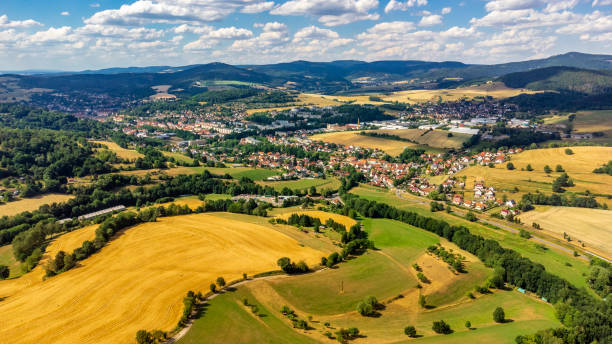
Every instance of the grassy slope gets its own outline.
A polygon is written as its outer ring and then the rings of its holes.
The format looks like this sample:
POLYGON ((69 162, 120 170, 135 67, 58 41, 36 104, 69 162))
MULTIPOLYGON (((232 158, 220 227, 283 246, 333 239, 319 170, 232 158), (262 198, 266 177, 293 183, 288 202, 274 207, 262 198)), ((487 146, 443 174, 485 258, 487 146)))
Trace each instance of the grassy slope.
POLYGON ((327 189, 332 190, 337 190, 340 186, 340 181, 336 178, 328 178, 326 179, 305 179, 290 181, 261 182, 260 184, 265 186, 266 185, 273 187, 275 190, 280 191, 285 187, 294 190, 301 190, 308 189, 314 185, 319 193, 320 192, 327 189))
POLYGON ((480 235, 484 237, 498 241, 504 247, 512 249, 532 260, 545 266, 548 271, 552 273, 565 278, 578 287, 587 287, 586 281, 583 274, 587 274, 589 269, 588 263, 561 252, 551 249, 544 250, 537 247, 533 241, 529 241, 522 238, 517 235, 501 230, 496 230, 477 223, 470 222, 458 217, 441 212, 436 213, 435 215, 428 210, 429 206, 419 204, 398 198, 393 194, 383 189, 366 186, 353 189, 352 193, 359 195, 364 198, 381 202, 406 210, 416 212, 424 216, 432 216, 439 217, 454 225, 463 225, 470 229, 472 233, 480 235), (572 265, 567 267, 566 263, 572 265))

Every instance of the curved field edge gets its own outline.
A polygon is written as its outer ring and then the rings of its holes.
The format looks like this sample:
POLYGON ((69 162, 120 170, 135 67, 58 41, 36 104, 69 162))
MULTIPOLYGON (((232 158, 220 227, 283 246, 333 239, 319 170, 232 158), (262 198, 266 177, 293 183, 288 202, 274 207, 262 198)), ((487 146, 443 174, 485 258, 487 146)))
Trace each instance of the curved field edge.
MULTIPOLYGON (((240 278, 243 273, 252 274, 276 270, 276 260, 283 255, 296 260, 304 259, 308 264, 314 264, 330 252, 312 249, 268 226, 241 221, 211 214, 196 214, 158 219, 158 222, 139 225, 125 230, 98 253, 81 262, 80 266, 58 276, 42 281, 43 270, 39 265, 34 272, 17 279, 0 282, 0 312, 6 317, 0 330, 0 336, 11 339, 12 343, 52 342, 73 343, 133 343, 135 332, 140 329, 160 329, 168 331, 174 328, 182 312, 182 299, 188 290, 206 291, 210 283, 221 275, 228 281, 240 278)), ((85 230, 78 230, 57 239, 46 255, 51 256, 55 250, 76 248, 66 244, 68 238, 83 235, 93 238, 93 231, 84 235, 85 230)), ((84 239, 80 237, 73 240, 78 247, 84 239)))

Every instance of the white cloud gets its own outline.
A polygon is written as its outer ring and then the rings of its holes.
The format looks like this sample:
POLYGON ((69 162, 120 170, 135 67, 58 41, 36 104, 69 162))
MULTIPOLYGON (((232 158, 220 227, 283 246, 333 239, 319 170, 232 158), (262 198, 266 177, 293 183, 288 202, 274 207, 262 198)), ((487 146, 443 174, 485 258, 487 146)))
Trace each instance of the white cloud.
POLYGON ((252 14, 264 12, 268 11, 275 7, 275 3, 272 1, 268 1, 270 2, 265 2, 257 3, 245 6, 241 10, 242 13, 247 13, 252 14))
POLYGON ((62 14, 60 15, 65 16, 69 16, 70 14, 71 13, 67 11, 64 11, 60 13, 62 14))
POLYGON ((444 15, 451 13, 452 9, 451 7, 446 7, 442 9, 441 13, 444 15))
POLYGON ((564 26, 555 31, 560 34, 579 35, 581 40, 590 41, 607 41, 612 33, 612 15, 605 15, 599 11, 594 11, 593 13, 585 15, 582 21, 564 26))
POLYGON ((429 15, 421 18, 420 23, 419 21, 419 26, 433 26, 442 24, 442 16, 438 15, 429 15))
POLYGON ((27 28, 37 26, 41 26, 43 25, 34 20, 30 19, 25 20, 21 21, 13 21, 9 20, 7 15, 4 15, 0 16, 0 28, 27 28))
POLYGON ((592 5, 593 7, 598 6, 603 6, 612 5, 612 0, 593 0, 592 5))
POLYGON ((497 11, 496 10, 489 13, 485 16, 479 19, 475 18, 471 19, 470 24, 477 26, 486 26, 495 27, 506 26, 527 27, 552 26, 573 23, 581 20, 582 16, 569 11, 545 13, 531 9, 522 9, 520 10, 497 11))
POLYGON ((72 42, 76 40, 76 36, 72 34, 73 32, 72 28, 68 26, 57 28, 52 27, 47 30, 37 32, 32 35, 28 38, 28 42, 35 43, 45 43, 50 42, 54 43, 61 42, 72 42))
POLYGON ((397 10, 401 11, 405 11, 412 7, 417 6, 423 6, 427 5, 428 1, 426 0, 407 0, 403 2, 396 0, 390 0, 385 7, 385 13, 389 13, 389 12, 397 10))
POLYGON ((149 23, 176 23, 199 22, 208 22, 222 19, 241 8, 260 4, 263 1, 257 0, 208 0, 204 1, 190 0, 139 0, 131 4, 122 5, 119 9, 104 10, 96 13, 91 17, 85 20, 85 23, 90 24, 119 25, 141 25, 149 23))
POLYGON ((89 7, 95 8, 99 8, 101 5, 98 3, 93 3, 89 5, 91 6, 89 7))
POLYGON ((301 16, 308 15, 317 17, 320 22, 328 26, 337 26, 363 20, 378 20, 380 16, 376 13, 370 12, 378 7, 378 0, 291 0, 270 11, 271 14, 280 15, 292 15, 301 16))
MULTIPOLYGON (((191 31, 196 32, 203 33, 198 40, 188 43, 184 47, 185 50, 202 50, 209 49, 218 44, 220 40, 243 39, 249 38, 253 36, 253 32, 244 28, 228 27, 216 29, 208 26, 191 31)), ((174 32, 180 33, 180 29, 174 32)))

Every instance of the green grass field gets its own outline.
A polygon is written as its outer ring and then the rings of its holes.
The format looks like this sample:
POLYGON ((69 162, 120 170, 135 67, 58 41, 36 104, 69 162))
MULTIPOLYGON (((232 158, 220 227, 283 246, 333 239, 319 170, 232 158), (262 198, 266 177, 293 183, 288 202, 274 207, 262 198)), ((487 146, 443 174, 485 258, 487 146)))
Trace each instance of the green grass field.
POLYGON ((223 168, 201 167, 189 167, 195 173, 201 173, 205 170, 207 170, 214 174, 223 175, 227 173, 234 178, 239 179, 243 177, 249 178, 255 181, 260 181, 272 176, 279 174, 278 170, 265 169, 261 168, 241 167, 223 168))
MULTIPOLYGON (((380 251, 370 251, 364 255, 341 264, 336 268, 300 276, 279 276, 268 280, 254 281, 223 294, 212 300, 186 336, 178 344, 197 343, 321 343, 332 342, 323 335, 326 331, 334 332, 341 328, 356 327, 365 335, 354 343, 402 343, 407 342, 442 343, 475 342, 512 343, 517 334, 529 334, 541 329, 561 326, 555 319, 552 305, 514 291, 499 291, 486 295, 478 295, 474 301, 464 296, 466 291, 487 278, 489 269, 468 256, 467 273, 453 280, 442 292, 447 297, 439 297, 440 302, 435 301, 435 295, 427 295, 428 304, 436 306, 426 311, 417 305, 417 281, 407 270, 416 259, 422 259, 426 247, 441 241, 437 236, 399 222, 385 219, 363 219, 364 226, 380 251), (375 296, 386 303, 379 317, 362 317, 355 312, 356 305, 367 296, 375 296), (293 329, 290 322, 278 312, 284 304, 295 310, 300 319, 309 319, 310 330, 293 329), (435 334, 431 328, 432 322, 442 319, 449 323, 455 332, 446 336, 435 334), (510 322, 502 324, 493 323, 492 312, 498 306, 503 307, 510 322), (404 326, 413 325, 422 337, 409 340, 403 333, 404 326), (244 299, 258 308, 258 316, 242 303, 244 299), (468 330, 464 325, 468 319, 474 329, 468 330), (399 293, 406 297, 390 301, 399 293), (331 329, 324 326, 325 322, 331 322, 331 329)), ((431 279, 435 280, 440 277, 432 274, 431 279)), ((451 244, 442 240, 444 246, 451 244)))
POLYGON ((279 191, 286 187, 293 190, 303 190, 308 189, 313 186, 316 187, 318 193, 324 190, 337 190, 340 186, 340 181, 336 178, 329 178, 325 179, 306 179, 287 181, 276 181, 272 182, 264 181, 259 184, 271 186, 276 190, 279 191))
POLYGON ((21 263, 17 261, 14 257, 12 247, 11 245, 7 245, 3 246, 0 246, 0 265, 8 266, 10 270, 10 274, 9 278, 13 278, 21 276, 23 273, 21 269, 21 263))
POLYGON ((178 161, 185 163, 191 164, 193 163, 193 159, 183 154, 175 152, 171 152, 163 151, 162 154, 167 157, 172 158, 173 158, 178 161))
POLYGON ((589 273, 589 269, 588 263, 563 252, 548 248, 548 249, 539 248, 534 241, 526 240, 515 234, 500 229, 496 230, 478 223, 470 222, 462 218, 441 212, 437 212, 435 215, 429 211, 429 204, 418 204, 416 200, 408 200, 400 199, 394 194, 385 189, 368 186, 361 186, 350 191, 364 198, 384 203, 406 210, 412 211, 424 216, 434 216, 442 219, 453 225, 461 225, 467 227, 472 233, 480 235, 486 238, 496 240, 504 247, 515 250, 524 256, 532 260, 545 266, 546 270, 566 279, 577 287, 588 287, 584 275, 589 273))

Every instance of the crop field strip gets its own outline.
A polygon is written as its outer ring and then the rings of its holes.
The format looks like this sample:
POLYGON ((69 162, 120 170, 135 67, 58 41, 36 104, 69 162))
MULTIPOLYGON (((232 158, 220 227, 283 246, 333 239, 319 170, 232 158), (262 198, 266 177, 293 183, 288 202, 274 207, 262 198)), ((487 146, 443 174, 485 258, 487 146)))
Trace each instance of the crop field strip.
MULTIPOLYGON (((0 331, 0 337, 15 339, 14 343, 30 343, 42 340, 69 343, 132 343, 135 332, 142 328, 170 330, 175 326, 182 312, 181 300, 187 290, 204 290, 217 276, 223 276, 228 280, 238 279, 244 273, 253 274, 277 269, 276 261, 279 257, 288 256, 295 260, 305 259, 308 264, 314 264, 328 253, 299 245, 297 241, 264 224, 258 225, 208 214, 199 214, 157 219, 155 223, 144 224, 126 230, 98 253, 83 261, 82 266, 42 282, 43 271, 39 265, 34 272, 17 279, 0 282, 0 297, 7 297, 0 305, 0 313, 8 316, 0 331), (39 304, 40 299, 54 299, 53 303, 39 304), (38 314, 34 319, 26 314, 38 314)), ((93 239, 93 229, 82 229, 58 238, 49 248, 48 256, 60 249, 70 250, 72 244, 79 246, 85 237, 93 239)))

